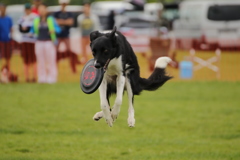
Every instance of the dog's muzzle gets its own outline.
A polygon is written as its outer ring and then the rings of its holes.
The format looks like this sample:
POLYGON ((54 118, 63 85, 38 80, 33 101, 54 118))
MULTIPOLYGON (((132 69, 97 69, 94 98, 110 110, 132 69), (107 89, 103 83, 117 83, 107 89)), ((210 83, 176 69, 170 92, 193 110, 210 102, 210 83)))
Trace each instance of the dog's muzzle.
POLYGON ((101 64, 99 62, 95 61, 94 64, 95 68, 99 68, 97 69, 101 68, 101 64))
MULTIPOLYGON (((97 62, 97 60, 95 60, 94 64, 95 68, 99 69, 99 68, 103 67, 101 66, 101 63, 97 62)), ((104 73, 106 71, 110 61, 110 59, 108 59, 104 66, 103 65, 104 73)))

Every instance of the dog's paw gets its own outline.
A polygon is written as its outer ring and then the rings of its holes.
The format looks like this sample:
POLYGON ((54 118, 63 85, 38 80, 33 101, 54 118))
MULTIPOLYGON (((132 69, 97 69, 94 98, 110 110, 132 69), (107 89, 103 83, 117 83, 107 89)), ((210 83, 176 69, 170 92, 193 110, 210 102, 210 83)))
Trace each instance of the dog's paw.
POLYGON ((93 117, 93 120, 98 121, 103 117, 103 111, 99 111, 101 112, 97 112, 93 117))
POLYGON ((113 119, 111 117, 107 119, 105 119, 107 124, 111 127, 113 126, 113 119))
POLYGON ((120 110, 119 108, 114 107, 111 112, 111 116, 114 122, 116 120, 119 114, 120 110))
POLYGON ((114 120, 115 122, 118 116, 118 114, 114 114, 112 113, 111 115, 114 123, 114 120))
POLYGON ((133 117, 129 117, 128 119, 128 123, 129 127, 134 127, 135 125, 135 118, 133 117))

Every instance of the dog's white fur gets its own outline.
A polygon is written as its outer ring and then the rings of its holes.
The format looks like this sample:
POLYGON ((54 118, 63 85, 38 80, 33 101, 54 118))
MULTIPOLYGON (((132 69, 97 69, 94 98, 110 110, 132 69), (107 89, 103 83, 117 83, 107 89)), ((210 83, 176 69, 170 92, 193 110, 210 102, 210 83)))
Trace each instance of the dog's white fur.
POLYGON ((169 62, 170 63, 172 60, 168 57, 161 57, 157 59, 155 63, 155 68, 166 68, 169 62))
MULTIPOLYGON (((133 93, 131 88, 130 81, 127 77, 123 76, 122 57, 122 56, 119 57, 111 60, 108 66, 107 70, 105 74, 102 82, 99 88, 100 95, 101 107, 102 111, 95 114, 93 118, 94 120, 98 120, 104 117, 107 123, 111 128, 113 124, 113 123, 117 118, 119 114, 122 101, 124 88, 126 88, 128 95, 128 101, 129 105, 128 114, 128 124, 130 127, 134 127, 135 125, 134 110, 132 99, 133 101, 133 93), (117 86, 117 90, 115 102, 111 111, 110 112, 110 107, 106 95, 107 97, 107 83, 109 80, 108 76, 114 76, 117 75, 117 80, 116 84, 117 86)), ((172 61, 169 57, 162 57, 158 58, 155 64, 155 68, 166 68, 167 64, 172 61)))

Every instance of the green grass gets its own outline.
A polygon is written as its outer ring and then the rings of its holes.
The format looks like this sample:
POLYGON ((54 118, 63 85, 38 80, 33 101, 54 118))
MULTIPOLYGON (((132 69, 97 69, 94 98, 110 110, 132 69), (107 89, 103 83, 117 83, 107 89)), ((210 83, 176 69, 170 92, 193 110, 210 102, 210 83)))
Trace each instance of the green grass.
POLYGON ((91 95, 86 95, 81 92, 77 83, 48 85, 38 84, 18 84, 0 85, 0 159, 3 160, 240 160, 240 154, 240 82, 170 82, 156 92, 143 92, 142 96, 135 97, 136 124, 136 128, 128 128, 127 123, 127 96, 125 95, 120 115, 112 128, 108 127, 104 120, 97 122, 92 121, 92 117, 96 112, 100 110, 98 92, 91 95))

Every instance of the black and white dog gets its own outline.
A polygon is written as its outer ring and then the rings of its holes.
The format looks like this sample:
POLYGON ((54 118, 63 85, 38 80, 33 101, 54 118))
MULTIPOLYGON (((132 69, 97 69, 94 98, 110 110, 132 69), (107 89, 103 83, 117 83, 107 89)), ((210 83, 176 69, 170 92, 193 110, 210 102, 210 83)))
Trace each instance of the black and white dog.
POLYGON ((130 127, 134 127, 135 123, 133 102, 134 98, 134 95, 139 95, 141 91, 146 90, 152 91, 157 89, 161 86, 167 81, 172 78, 165 74, 165 69, 167 65, 172 59, 165 57, 158 58, 155 64, 155 68, 151 76, 147 79, 140 77, 140 69, 138 63, 137 58, 132 48, 124 36, 120 32, 116 31, 116 27, 110 32, 106 33, 102 33, 98 31, 95 31, 90 34, 90 39, 91 43, 90 45, 95 62, 94 64, 97 69, 103 67, 106 71, 103 79, 101 84, 99 88, 100 94, 101 107, 102 111, 98 112, 94 115, 93 119, 97 121, 103 117, 104 117, 108 125, 111 127, 118 116, 120 111, 120 107, 122 103, 122 99, 124 90, 126 89, 128 96, 129 101, 128 118, 128 124, 130 127), (111 109, 109 102, 110 95, 116 92, 116 99, 114 104, 111 109))

